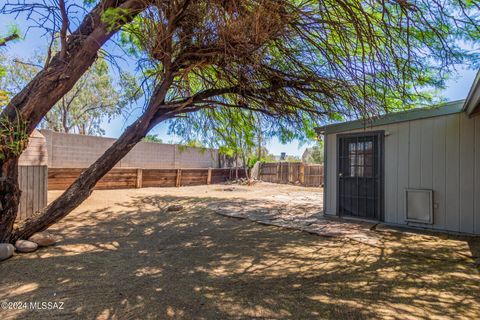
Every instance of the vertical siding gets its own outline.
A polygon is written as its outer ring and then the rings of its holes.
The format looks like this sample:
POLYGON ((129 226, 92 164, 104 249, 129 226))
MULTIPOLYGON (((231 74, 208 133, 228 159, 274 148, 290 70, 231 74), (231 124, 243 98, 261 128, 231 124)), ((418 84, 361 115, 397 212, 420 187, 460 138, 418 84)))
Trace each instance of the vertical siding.
POLYGON ((409 122, 409 155, 408 160, 409 170, 408 175, 409 179, 408 183, 409 187, 414 188, 421 188, 421 151, 421 133, 422 135, 421 126, 418 124, 413 122, 409 122))
POLYGON ((32 216, 37 211, 43 208, 47 205, 47 166, 19 166, 19 185, 22 192, 20 199, 20 203, 17 218, 18 221, 32 216))
POLYGON ((410 123, 406 122, 396 124, 398 127, 398 155, 399 159, 397 184, 397 219, 396 223, 400 224, 404 222, 406 217, 405 212, 405 190, 408 186, 409 180, 409 135, 410 123))
POLYGON ((327 138, 328 139, 327 146, 327 151, 328 155, 327 158, 328 164, 327 162, 328 188, 326 202, 326 213, 334 215, 337 211, 336 206, 336 185, 337 173, 336 167, 337 157, 336 152, 337 146, 336 135, 328 135, 327 138))
POLYGON ((462 114, 460 116, 460 202, 460 211, 459 228, 461 232, 473 233, 474 219, 473 220, 474 204, 474 173, 475 157, 474 153, 475 141, 474 142, 475 134, 475 120, 469 119, 466 115, 462 114))
POLYGON ((445 224, 445 229, 453 231, 459 231, 459 151, 459 146, 460 134, 459 136, 460 119, 459 114, 448 116, 446 126, 446 163, 447 169, 445 174, 447 183, 446 188, 446 204, 445 209, 446 213, 445 224))
MULTIPOLYGON (((474 189, 476 193, 480 192, 480 117, 475 117, 475 160, 474 189)), ((478 195, 474 197, 474 232, 480 235, 480 198, 478 195)))
POLYGON ((433 137, 434 135, 433 144, 433 161, 432 165, 433 171, 433 190, 435 190, 434 197, 434 217, 433 219, 435 228, 444 229, 445 225, 445 216, 446 194, 446 123, 447 117, 438 117, 434 118, 433 137))
POLYGON ((397 219, 397 201, 398 187, 397 182, 399 161, 398 152, 398 126, 394 125, 388 125, 385 130, 389 133, 385 138, 385 208, 384 217, 386 222, 396 223, 397 219))
MULTIPOLYGON (((480 191, 480 117, 471 119, 462 113, 397 123, 381 127, 375 127, 366 130, 384 130, 389 133, 385 138, 385 223, 408 224, 405 220, 405 188, 413 188, 432 189, 434 193, 434 208, 433 225, 409 223, 410 225, 449 231, 480 234, 480 197, 476 196, 480 191)), ((331 214, 336 214, 336 134, 327 135, 328 143, 328 170, 326 211, 331 214)), ((365 130, 356 130, 352 132, 365 130)))
POLYGON ((433 188, 433 165, 434 161, 433 156, 433 131, 434 119, 430 118, 424 120, 412 122, 412 124, 417 124, 415 125, 420 126, 421 138, 420 144, 421 146, 420 153, 421 151, 421 160, 420 167, 421 165, 420 182, 420 188, 429 189, 433 188))

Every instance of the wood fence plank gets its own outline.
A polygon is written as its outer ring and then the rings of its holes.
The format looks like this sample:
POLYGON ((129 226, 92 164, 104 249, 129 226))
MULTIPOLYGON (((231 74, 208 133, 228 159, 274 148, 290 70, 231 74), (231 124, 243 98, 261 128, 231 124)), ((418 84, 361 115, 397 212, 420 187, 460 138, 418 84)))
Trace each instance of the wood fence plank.
POLYGON ((177 169, 176 183, 175 185, 176 187, 180 187, 181 183, 181 177, 182 171, 181 169, 177 169))
POLYGON ((212 174, 212 168, 208 168, 207 179, 207 185, 210 185, 211 184, 212 174))

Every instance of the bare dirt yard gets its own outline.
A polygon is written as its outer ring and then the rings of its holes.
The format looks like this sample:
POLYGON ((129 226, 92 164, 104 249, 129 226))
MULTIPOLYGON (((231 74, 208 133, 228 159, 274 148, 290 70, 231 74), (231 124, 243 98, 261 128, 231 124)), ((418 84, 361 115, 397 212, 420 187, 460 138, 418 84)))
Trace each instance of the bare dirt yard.
MULTIPOLYGON (((0 310, 0 319, 48 319, 52 318, 119 319, 244 319, 248 318, 353 319, 383 318, 387 319, 442 318, 480 319, 480 278, 478 265, 475 259, 479 246, 476 239, 399 230, 359 223, 322 219, 320 215, 322 195, 319 189, 262 183, 251 187, 245 186, 217 185, 193 187, 95 191, 90 199, 50 231, 63 239, 55 246, 41 249, 31 254, 20 254, 0 263, 0 302, 61 302, 64 310, 0 310), (167 206, 180 203, 184 208, 179 211, 168 211, 167 206)), ((58 196, 59 192, 51 192, 51 198, 58 196)))

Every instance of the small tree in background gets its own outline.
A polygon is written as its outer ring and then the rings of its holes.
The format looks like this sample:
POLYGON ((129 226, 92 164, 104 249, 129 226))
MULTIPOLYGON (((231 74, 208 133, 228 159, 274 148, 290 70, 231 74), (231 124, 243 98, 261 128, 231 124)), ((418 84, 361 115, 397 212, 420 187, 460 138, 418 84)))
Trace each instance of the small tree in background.
POLYGON ((252 111, 233 108, 208 108, 186 115, 186 118, 179 118, 172 121, 169 128, 169 132, 177 134, 187 141, 198 141, 203 145, 213 148, 217 148, 221 154, 234 159, 236 171, 235 175, 238 180, 239 159, 241 161, 248 179, 248 168, 256 158, 256 144, 258 131, 256 126, 257 122, 255 116, 252 111))
MULTIPOLYGON (((61 98, 45 116, 39 125, 43 129, 49 129, 57 132, 74 133, 85 135, 101 135, 106 134, 101 125, 103 121, 108 121, 124 112, 129 105, 137 100, 141 95, 141 90, 137 84, 135 77, 126 72, 120 73, 119 80, 116 84, 108 64, 105 59, 98 59, 89 70, 85 73, 68 93, 61 98)), ((10 59, 6 69, 6 76, 0 83, 8 92, 10 96, 17 94, 42 69, 47 57, 38 55, 36 57, 27 61, 21 61, 17 59, 10 59)))
POLYGON ((324 162, 324 142, 320 139, 314 147, 307 148, 306 153, 307 153, 305 158, 301 160, 305 162, 305 163, 314 164, 323 164, 324 162))
POLYGON ((153 134, 147 134, 143 139, 144 142, 162 143, 163 143, 162 139, 157 136, 159 135, 153 134))
MULTIPOLYGON (((7 74, 6 57, 0 52, 0 109, 7 104, 8 100, 8 93, 2 85, 1 85, 4 78, 7 74)), ((0 50, 4 47, 10 42, 17 40, 19 37, 19 30, 13 26, 9 31, 9 35, 5 37, 0 37, 0 50)))

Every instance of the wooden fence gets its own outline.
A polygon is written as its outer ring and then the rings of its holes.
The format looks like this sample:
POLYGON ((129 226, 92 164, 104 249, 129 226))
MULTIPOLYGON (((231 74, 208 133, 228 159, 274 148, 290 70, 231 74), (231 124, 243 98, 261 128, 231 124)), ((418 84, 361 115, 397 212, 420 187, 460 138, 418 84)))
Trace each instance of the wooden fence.
POLYGON ((306 165, 302 163, 282 162, 276 163, 265 163, 261 164, 259 174, 259 179, 266 182, 279 183, 299 183, 305 186, 312 187, 316 187, 323 186, 324 180, 324 174, 323 165, 316 164, 310 165, 306 165))
MULTIPOLYGON (((119 168, 113 169, 102 178, 96 185, 96 189, 120 189, 150 187, 172 187, 202 185, 220 183, 227 181, 235 177, 235 168, 219 169, 215 168, 205 169, 148 169, 126 168, 119 168)), ((58 168, 50 168, 48 171, 48 190, 65 190, 81 173, 84 169, 58 168)), ((244 170, 239 170, 239 177, 245 177, 244 170)))
POLYGON ((45 138, 36 129, 29 138, 28 146, 21 155, 19 159, 18 176, 19 187, 21 192, 17 216, 17 220, 22 220, 32 216, 37 211, 41 209, 47 205, 47 178, 48 166, 47 168, 48 157, 45 138))
POLYGON ((47 176, 48 166, 35 166, 31 165, 27 166, 18 166, 18 170, 19 178, 18 176, 19 186, 22 193, 20 199, 17 220, 22 220, 32 216, 37 211, 43 208, 47 205, 47 176))

